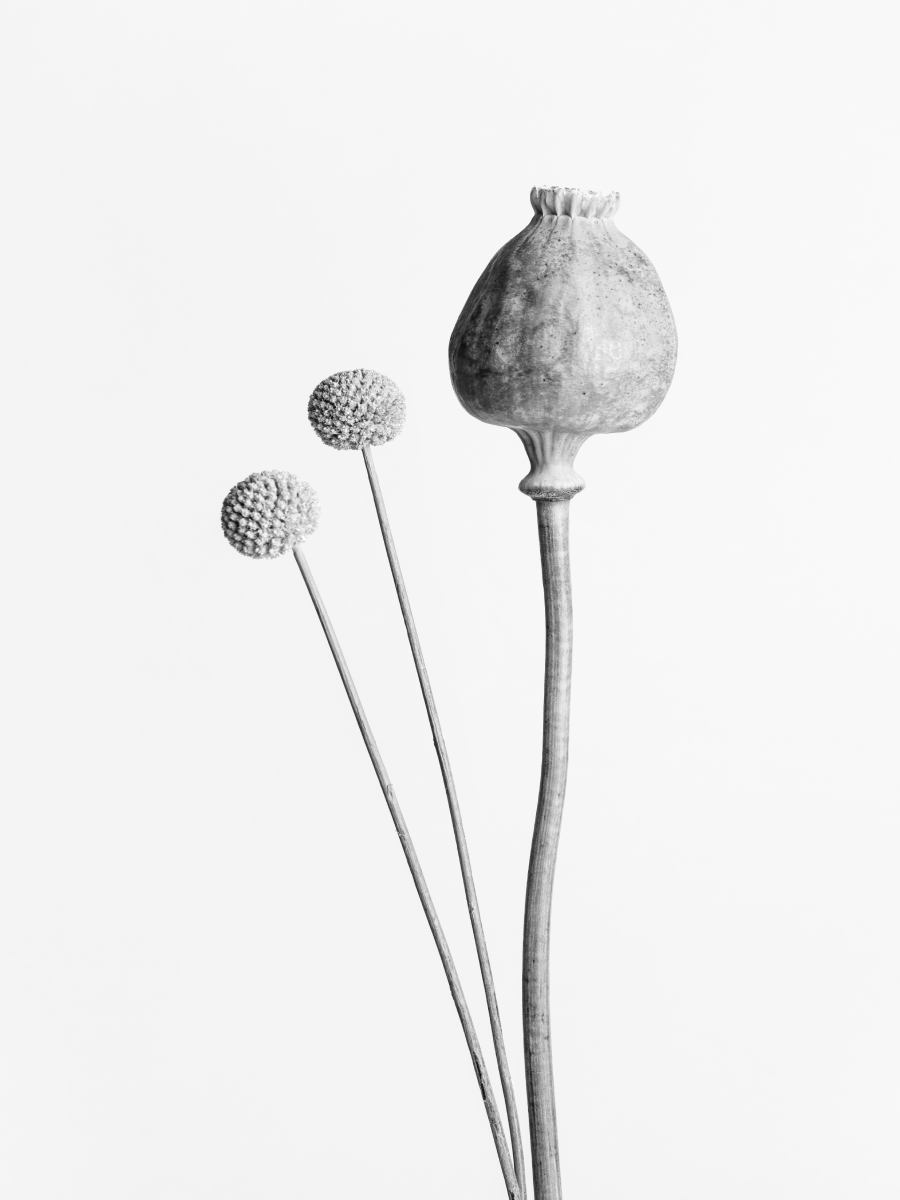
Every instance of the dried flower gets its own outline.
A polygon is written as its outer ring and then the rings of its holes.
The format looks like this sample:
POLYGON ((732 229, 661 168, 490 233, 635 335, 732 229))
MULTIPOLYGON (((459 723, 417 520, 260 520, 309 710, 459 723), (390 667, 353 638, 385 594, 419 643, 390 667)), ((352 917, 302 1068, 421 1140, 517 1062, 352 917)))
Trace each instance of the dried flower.
POLYGON ((529 225, 499 250, 479 278, 456 324, 450 343, 451 380, 458 397, 467 411, 485 422, 513 427, 525 444, 533 469, 519 487, 535 499, 571 496, 585 485, 572 466, 578 449, 591 434, 630 430, 648 419, 659 407, 672 380, 676 356, 676 334, 672 313, 658 276, 646 255, 618 230, 613 220, 620 196, 550 186, 531 190, 534 217, 529 225))
POLYGON ((318 522, 320 507, 316 492, 310 485, 288 472, 265 471, 253 473, 232 488, 223 502, 221 520, 224 535, 233 547, 241 553, 255 558, 275 558, 302 542, 314 532, 318 522))
POLYGON ((405 399, 396 384, 385 375, 365 368, 336 373, 322 381, 313 392, 309 400, 308 413, 311 424, 322 441, 333 448, 357 450, 364 446, 379 446, 393 439, 402 430, 406 412, 405 399))

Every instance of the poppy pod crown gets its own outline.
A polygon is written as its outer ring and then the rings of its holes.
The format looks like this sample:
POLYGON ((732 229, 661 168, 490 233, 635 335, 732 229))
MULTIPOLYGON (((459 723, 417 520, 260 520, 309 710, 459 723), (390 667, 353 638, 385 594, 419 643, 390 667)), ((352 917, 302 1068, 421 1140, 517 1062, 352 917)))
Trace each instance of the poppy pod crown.
POLYGON ((591 434, 626 431, 642 423, 658 409, 670 385, 675 365, 677 339, 673 317, 660 280, 646 255, 617 229, 613 221, 620 197, 565 187, 535 187, 530 194, 534 215, 529 225, 495 254, 480 277, 461 312, 450 341, 450 370, 455 393, 468 412, 488 423, 507 426, 518 432, 528 453, 532 469, 519 488, 535 499, 566 499, 585 486, 572 465, 579 448, 591 434))

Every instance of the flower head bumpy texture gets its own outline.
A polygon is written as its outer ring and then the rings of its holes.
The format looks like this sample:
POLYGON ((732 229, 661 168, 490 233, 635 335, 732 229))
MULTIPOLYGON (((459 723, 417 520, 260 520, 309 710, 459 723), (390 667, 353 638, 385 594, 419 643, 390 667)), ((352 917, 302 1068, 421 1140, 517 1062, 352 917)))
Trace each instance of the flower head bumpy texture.
POLYGON ((406 412, 405 399, 396 384, 386 376, 372 370, 359 369, 333 374, 317 386, 310 398, 308 410, 309 419, 318 436, 329 446, 340 449, 359 449, 364 446, 379 446, 393 439, 403 427, 406 412))
POLYGON ((221 522, 225 537, 236 550, 245 555, 258 558, 275 558, 308 538, 317 526, 320 508, 315 489, 288 472, 265 471, 253 473, 232 488, 222 505, 221 522))

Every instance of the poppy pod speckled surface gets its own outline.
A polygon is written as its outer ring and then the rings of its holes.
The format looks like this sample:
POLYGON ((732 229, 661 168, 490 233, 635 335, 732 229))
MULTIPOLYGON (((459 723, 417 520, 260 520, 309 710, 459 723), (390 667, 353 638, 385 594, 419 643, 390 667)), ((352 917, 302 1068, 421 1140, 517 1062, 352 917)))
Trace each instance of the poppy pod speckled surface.
POLYGON ((533 469, 519 487, 535 499, 563 499, 578 493, 585 484, 572 467, 577 450, 591 434, 621 432, 638 426, 656 411, 666 394, 674 373, 677 341, 673 316, 658 276, 647 256, 617 229, 613 220, 620 197, 564 187, 535 188, 530 192, 534 215, 530 224, 496 253, 478 280, 459 317, 450 341, 450 372, 455 392, 466 410, 483 421, 513 428, 524 442, 533 469))

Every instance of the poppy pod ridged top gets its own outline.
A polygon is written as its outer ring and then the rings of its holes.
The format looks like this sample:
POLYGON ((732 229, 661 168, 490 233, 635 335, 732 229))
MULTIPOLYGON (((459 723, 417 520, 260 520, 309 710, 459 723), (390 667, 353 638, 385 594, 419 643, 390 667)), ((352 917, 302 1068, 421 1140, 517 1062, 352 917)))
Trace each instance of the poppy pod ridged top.
POLYGON ((533 188, 530 196, 535 215, 529 225, 497 252, 477 282, 458 319, 450 341, 450 371, 455 392, 466 410, 483 421, 513 428, 523 440, 532 468, 519 487, 534 499, 567 499, 585 485, 572 466, 578 449, 591 434, 625 431, 642 423, 656 411, 665 396, 674 374, 677 342, 673 316, 658 276, 646 255, 617 229, 613 220, 620 197, 562 187, 533 188))

